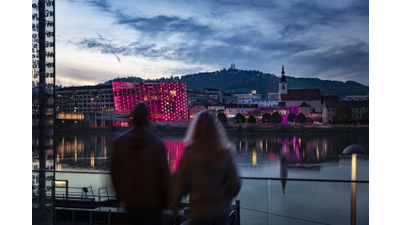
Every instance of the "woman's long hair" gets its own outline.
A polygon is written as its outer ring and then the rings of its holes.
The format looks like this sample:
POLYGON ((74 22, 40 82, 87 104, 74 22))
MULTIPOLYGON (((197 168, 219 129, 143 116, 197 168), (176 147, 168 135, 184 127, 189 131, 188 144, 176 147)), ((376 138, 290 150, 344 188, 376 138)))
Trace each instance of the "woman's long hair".
POLYGON ((195 149, 203 149, 206 151, 214 151, 215 153, 220 151, 227 150, 234 151, 233 147, 230 143, 223 128, 219 122, 212 115, 209 111, 203 110, 197 114, 195 118, 192 122, 187 131, 186 136, 184 140, 187 144, 192 146, 195 149))

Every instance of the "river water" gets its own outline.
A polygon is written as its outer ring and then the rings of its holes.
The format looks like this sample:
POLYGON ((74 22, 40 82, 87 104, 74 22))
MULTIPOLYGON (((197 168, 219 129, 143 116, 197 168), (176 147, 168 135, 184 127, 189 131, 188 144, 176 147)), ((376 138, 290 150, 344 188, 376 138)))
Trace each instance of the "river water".
MULTIPOLYGON (((236 147, 235 159, 240 175, 245 178, 289 178, 328 180, 342 180, 349 181, 351 177, 352 163, 351 156, 341 154, 345 147, 354 144, 362 146, 369 153, 369 142, 368 135, 343 136, 301 135, 280 136, 264 134, 229 134, 229 138, 236 147)), ((243 179, 243 185, 238 197, 241 205, 241 220, 242 224, 256 225, 261 224, 350 224, 350 182, 313 182, 248 179, 243 179)), ((111 145, 118 134, 57 134, 56 139, 56 180, 69 180, 69 187, 84 187, 92 186, 95 193, 100 187, 107 186, 113 195, 112 186, 108 173, 110 160, 113 150, 111 145)), ((185 146, 182 141, 183 135, 172 135, 160 134, 166 147, 170 167, 172 174, 176 169, 185 146)), ((369 184, 359 183, 357 187, 357 224, 369 224, 369 184)), ((357 180, 364 181, 369 181, 369 154, 357 155, 357 180)))
MULTIPOLYGON (((285 178, 328 179, 350 180, 351 157, 341 154, 345 147, 353 144, 360 145, 369 153, 369 142, 368 135, 344 136, 275 136, 266 134, 234 135, 230 134, 229 138, 236 148, 235 160, 241 176, 248 177, 285 178)), ((76 135, 72 134, 57 134, 56 145, 57 153, 56 158, 56 171, 69 171, 108 172, 110 160, 113 152, 112 143, 117 134, 97 134, 76 135)), ((161 135, 167 149, 170 168, 173 173, 179 163, 180 157, 184 150, 185 145, 182 141, 183 135, 161 135)), ((357 155, 357 180, 369 180, 369 159, 368 155, 357 155)))

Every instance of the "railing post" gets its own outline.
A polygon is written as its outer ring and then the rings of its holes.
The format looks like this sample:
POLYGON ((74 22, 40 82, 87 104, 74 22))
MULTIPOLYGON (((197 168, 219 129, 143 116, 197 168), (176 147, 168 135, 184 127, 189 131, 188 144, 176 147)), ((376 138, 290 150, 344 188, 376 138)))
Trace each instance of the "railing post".
POLYGON ((236 200, 235 205, 236 203, 236 213, 237 225, 240 225, 240 200, 236 200))
POLYGON ((111 225, 111 211, 109 208, 108 215, 108 225, 111 225))

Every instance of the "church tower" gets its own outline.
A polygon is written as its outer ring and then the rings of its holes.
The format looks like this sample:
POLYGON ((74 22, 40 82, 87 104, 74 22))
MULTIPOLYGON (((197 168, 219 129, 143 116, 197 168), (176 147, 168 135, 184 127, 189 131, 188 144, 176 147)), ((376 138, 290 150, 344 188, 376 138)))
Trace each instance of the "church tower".
POLYGON ((281 95, 283 94, 287 94, 288 85, 287 85, 285 73, 283 64, 282 66, 282 69, 281 76, 279 84, 279 97, 281 100, 281 95))

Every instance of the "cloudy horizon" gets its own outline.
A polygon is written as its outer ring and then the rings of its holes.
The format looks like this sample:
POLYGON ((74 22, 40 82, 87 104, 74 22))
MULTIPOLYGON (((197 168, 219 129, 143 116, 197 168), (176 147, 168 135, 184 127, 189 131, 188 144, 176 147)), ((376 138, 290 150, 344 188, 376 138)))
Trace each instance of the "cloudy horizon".
POLYGON ((60 0, 56 5, 56 37, 57 83, 64 86, 77 85, 94 85, 118 77, 132 76, 150 79, 199 73, 227 68, 234 63, 238 69, 259 71, 279 75, 282 65, 285 65, 286 75, 294 77, 316 77, 324 80, 353 81, 369 86, 369 2, 365 0, 338 1, 330 2, 295 0, 290 1, 236 0, 208 0, 195 2, 178 0, 170 1, 149 1, 145 0, 127 1, 60 0))

